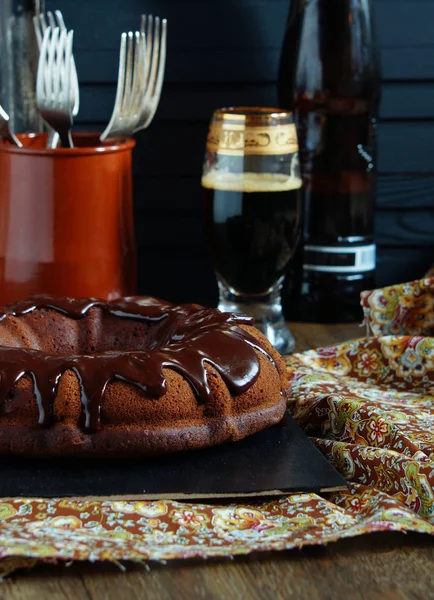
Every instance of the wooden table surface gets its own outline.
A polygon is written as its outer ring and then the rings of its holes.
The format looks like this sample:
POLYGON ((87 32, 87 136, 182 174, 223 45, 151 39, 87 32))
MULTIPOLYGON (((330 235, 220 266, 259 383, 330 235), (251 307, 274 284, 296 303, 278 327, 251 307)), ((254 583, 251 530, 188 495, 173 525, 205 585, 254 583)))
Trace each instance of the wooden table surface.
MULTIPOLYGON (((69 567, 45 565, 28 572, 17 573, 0 584, 0 600, 106 600, 117 599, 134 600, 145 599, 150 600, 239 599, 281 599, 314 600, 318 599, 369 600, 428 600, 434 597, 433 583, 434 545, 430 536, 388 533, 369 535, 334 543, 326 547, 317 547, 281 553, 271 553, 234 561, 221 561, 171 562, 164 566, 151 564, 146 567, 129 566, 125 573, 115 566, 103 564, 92 565, 77 563, 69 567)), ((297 343, 297 351, 363 336, 365 331, 356 324, 343 325, 291 324, 297 343)))

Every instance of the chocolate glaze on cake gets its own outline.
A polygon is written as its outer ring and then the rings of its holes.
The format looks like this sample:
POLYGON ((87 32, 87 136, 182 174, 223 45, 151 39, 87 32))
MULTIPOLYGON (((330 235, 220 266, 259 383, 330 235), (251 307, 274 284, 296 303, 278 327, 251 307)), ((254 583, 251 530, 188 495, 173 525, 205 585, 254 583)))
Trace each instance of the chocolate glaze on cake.
POLYGON ((131 343, 131 349, 109 350, 78 353, 52 353, 29 347, 28 341, 23 347, 12 347, 0 346, 0 406, 4 404, 19 380, 28 374, 33 382, 33 395, 37 405, 39 426, 49 427, 56 423, 54 407, 60 380, 67 371, 74 373, 79 383, 81 405, 82 409, 78 425, 85 435, 96 435, 102 429, 101 414, 107 387, 110 383, 118 381, 135 386, 144 402, 154 402, 166 395, 168 384, 164 370, 171 370, 182 376, 189 384, 198 403, 213 403, 213 392, 209 384, 209 369, 215 370, 233 397, 243 395, 254 386, 260 375, 261 355, 277 370, 276 361, 281 359, 251 326, 253 322, 248 316, 225 313, 195 305, 175 306, 157 299, 136 297, 110 302, 94 299, 61 299, 40 296, 0 309, 0 344, 3 344, 1 327, 8 319, 16 322, 22 320, 32 313, 56 313, 74 321, 84 320, 90 313, 97 311, 111 315, 115 320, 140 322, 147 326, 147 340, 144 348, 137 349, 137 343, 131 343))

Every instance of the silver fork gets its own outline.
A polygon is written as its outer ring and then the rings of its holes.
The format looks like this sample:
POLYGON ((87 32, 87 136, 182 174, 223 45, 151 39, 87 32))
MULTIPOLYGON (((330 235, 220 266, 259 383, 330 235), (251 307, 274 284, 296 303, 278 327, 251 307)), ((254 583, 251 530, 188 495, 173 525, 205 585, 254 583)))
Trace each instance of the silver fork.
POLYGON ((0 104, 0 138, 6 140, 12 144, 22 148, 22 144, 15 134, 10 131, 9 124, 9 116, 0 104))
POLYGON ((117 88, 114 108, 109 123, 99 139, 103 141, 109 137, 126 137, 132 134, 139 121, 141 113, 141 103, 146 90, 144 74, 146 70, 147 59, 144 32, 137 32, 122 33, 120 47, 120 53, 117 88))
POLYGON ((57 27, 53 29, 49 25, 44 33, 38 65, 36 92, 36 103, 42 117, 59 135, 63 147, 69 148, 73 147, 71 132, 73 121, 72 113, 74 102, 71 92, 71 76, 73 31, 61 30, 57 27))
POLYGON ((143 98, 139 120, 137 125, 134 130, 134 133, 142 129, 146 129, 152 121, 159 104, 164 77, 166 59, 167 37, 167 20, 155 16, 155 28, 153 16, 141 15, 141 32, 144 33, 147 25, 147 31, 146 35, 147 43, 147 52, 148 60, 145 74, 146 84, 146 92, 143 98), (160 21, 161 23, 161 38, 160 35, 160 21))
MULTIPOLYGON (((50 11, 46 13, 41 13, 33 17, 34 27, 38 45, 40 52, 44 35, 47 28, 49 25, 53 30, 57 27, 59 28, 60 32, 67 31, 61 10, 55 10, 54 13, 50 11)), ((71 76, 71 93, 74 99, 74 104, 72 113, 74 118, 78 115, 80 102, 79 91, 79 86, 77 72, 74 58, 72 55, 71 76)), ((59 136, 51 127, 48 132, 47 147, 52 148, 56 148, 59 142, 59 136)))

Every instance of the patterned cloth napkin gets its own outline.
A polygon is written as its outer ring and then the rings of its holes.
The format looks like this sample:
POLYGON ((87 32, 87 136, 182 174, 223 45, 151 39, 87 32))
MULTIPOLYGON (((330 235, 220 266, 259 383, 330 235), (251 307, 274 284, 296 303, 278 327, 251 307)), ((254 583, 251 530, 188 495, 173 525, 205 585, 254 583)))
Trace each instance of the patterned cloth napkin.
POLYGON ((0 500, 0 575, 41 562, 88 560, 131 561, 166 560, 179 558, 232 556, 320 544, 369 532, 389 530, 434 533, 434 352, 434 327, 434 277, 364 293, 361 298, 366 323, 374 336, 337 345, 293 355, 287 359, 291 413, 315 443, 349 482, 349 491, 322 497, 315 494, 299 494, 263 502, 220 504, 182 503, 171 501, 115 501, 108 499, 41 499, 17 498, 0 500))

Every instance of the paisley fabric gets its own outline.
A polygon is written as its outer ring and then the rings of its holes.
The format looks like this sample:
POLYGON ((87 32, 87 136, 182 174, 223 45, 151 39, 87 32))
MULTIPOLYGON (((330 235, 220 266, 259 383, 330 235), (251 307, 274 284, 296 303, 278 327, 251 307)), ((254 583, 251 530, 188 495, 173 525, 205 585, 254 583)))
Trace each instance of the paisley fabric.
POLYGON ((434 335, 434 277, 427 277, 420 280, 388 287, 378 290, 362 292, 361 300, 365 318, 365 322, 373 335, 382 335, 386 334, 399 335, 423 335, 430 336, 434 335))
POLYGON ((40 562, 103 560, 115 562, 223 557, 325 544, 341 538, 377 531, 414 531, 434 534, 434 278, 364 293, 362 299, 366 322, 375 336, 293 355, 287 359, 289 409, 317 446, 349 482, 348 491, 322 497, 314 494, 301 494, 264 501, 227 503, 183 503, 165 500, 151 501, 76 498, 72 499, 16 498, 0 499, 0 577, 18 568, 30 567, 40 562))
MULTIPOLYGON (((431 531, 434 521, 434 367, 432 360, 434 353, 434 338, 409 336, 386 336, 378 338, 366 338, 293 356, 288 362, 291 393, 290 408, 294 416, 318 446, 347 480, 357 486, 370 486, 375 494, 370 498, 381 504, 384 498, 376 492, 385 494, 398 505, 403 505, 413 512, 417 531, 431 531)), ((346 507, 351 500, 349 495, 343 494, 340 500, 346 507)))

